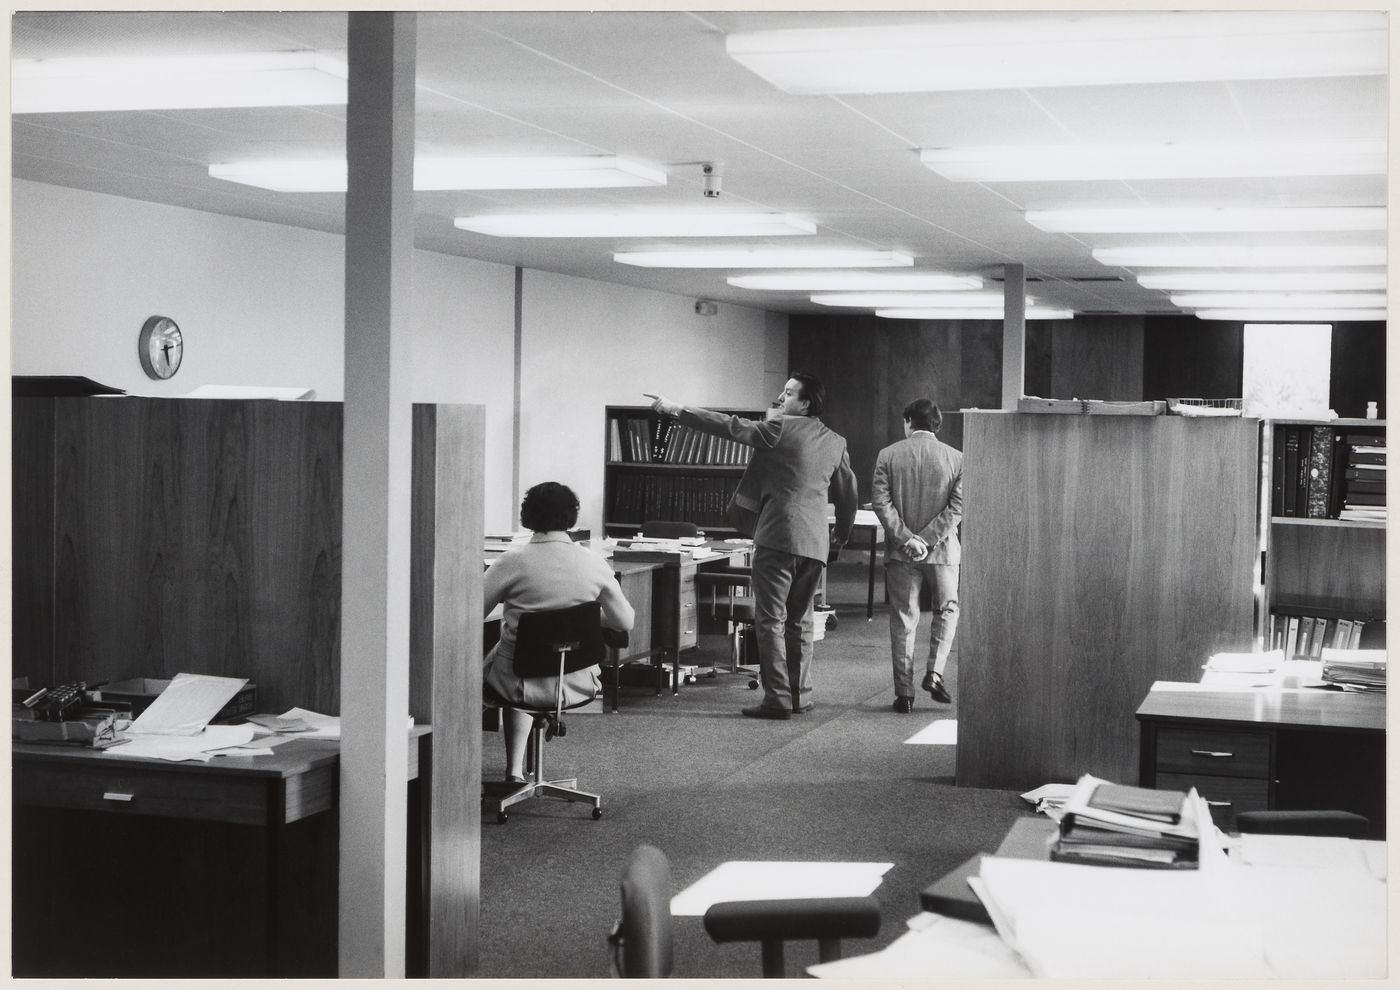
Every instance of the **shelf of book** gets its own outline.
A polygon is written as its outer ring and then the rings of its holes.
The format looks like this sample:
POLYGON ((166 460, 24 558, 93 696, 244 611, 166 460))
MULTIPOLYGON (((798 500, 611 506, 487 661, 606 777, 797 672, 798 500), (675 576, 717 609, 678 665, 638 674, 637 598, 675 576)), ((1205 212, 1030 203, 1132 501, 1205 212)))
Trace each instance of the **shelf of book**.
POLYGON ((1385 622, 1385 421, 1340 418, 1336 420, 1270 420, 1262 422, 1261 499, 1268 512, 1264 532, 1264 581, 1259 634, 1266 649, 1283 648, 1292 656, 1317 657, 1320 647, 1356 648, 1383 645, 1385 622))
MULTIPOLYGON (((729 535, 737 532, 725 521, 724 510, 746 466, 751 450, 737 441, 701 433, 645 406, 611 407, 605 408, 604 527, 608 536, 634 533, 644 522, 656 520, 693 522, 709 535, 729 535)), ((761 412, 750 410, 718 410, 750 418, 761 418, 761 412)))

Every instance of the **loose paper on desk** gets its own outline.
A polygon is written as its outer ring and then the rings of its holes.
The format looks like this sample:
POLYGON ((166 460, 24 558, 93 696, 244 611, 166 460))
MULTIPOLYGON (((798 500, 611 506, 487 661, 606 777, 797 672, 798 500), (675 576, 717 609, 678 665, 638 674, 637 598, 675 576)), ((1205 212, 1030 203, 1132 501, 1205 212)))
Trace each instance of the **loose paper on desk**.
POLYGON ((1028 978, 1033 974, 996 933, 984 925, 924 912, 908 920, 909 930, 884 949, 875 952, 812 965, 807 968, 809 975, 827 979, 864 980, 900 979, 904 980, 1028 978))
POLYGON ((703 915, 713 904, 728 901, 764 900, 779 896, 786 899, 868 896, 877 888, 893 863, 731 861, 722 864, 672 898, 671 910, 673 915, 703 915))
POLYGON ((127 742, 103 751, 104 755, 121 758, 132 757, 144 757, 175 762, 184 761, 208 762, 217 750, 244 745, 254 737, 253 725, 210 725, 194 735, 179 735, 152 733, 127 735, 127 742))
POLYGON ((179 673, 138 718, 133 721, 128 731, 137 734, 192 735, 204 729, 214 717, 247 684, 247 679, 179 673))
MULTIPOLYGON (((332 739, 338 741, 341 737, 341 721, 339 717, 322 714, 299 708, 293 708, 282 714, 282 719, 303 721, 309 730, 299 733, 298 738, 332 739)), ((413 729, 414 717, 410 715, 406 717, 406 728, 413 729)))

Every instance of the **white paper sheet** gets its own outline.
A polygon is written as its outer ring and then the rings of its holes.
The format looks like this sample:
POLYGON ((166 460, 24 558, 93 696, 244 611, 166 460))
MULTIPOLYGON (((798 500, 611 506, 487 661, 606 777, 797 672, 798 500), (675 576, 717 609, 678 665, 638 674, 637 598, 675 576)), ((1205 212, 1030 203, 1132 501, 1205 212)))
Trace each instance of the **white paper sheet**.
POLYGON ((787 898, 856 897, 870 895, 878 886, 893 863, 731 861, 722 864, 674 897, 670 906, 673 915, 702 915, 714 903, 787 898))
POLYGON ((179 673, 131 725, 129 731, 134 734, 191 735, 200 732, 247 683, 247 679, 179 673))
POLYGON ((905 741, 906 745, 955 745, 957 741, 957 719, 937 719, 905 741))
POLYGON ((923 912, 908 921, 910 930, 883 949, 873 953, 808 966, 807 973, 815 977, 855 980, 890 979, 1011 979, 1032 977, 1031 972, 995 932, 984 925, 923 912))
MULTIPOLYGON (((322 714, 299 708, 292 708, 282 714, 280 718, 292 720, 299 719, 306 723, 308 730, 297 734, 297 738, 307 738, 339 740, 341 736, 341 721, 339 717, 322 714)), ((414 724, 414 716, 406 716, 406 728, 411 729, 414 724)))
POLYGON ((243 745, 253 739, 254 730, 252 725, 211 725, 194 735, 130 734, 127 742, 102 751, 104 755, 120 757, 145 757, 175 762, 192 760, 206 762, 212 758, 213 751, 243 745))

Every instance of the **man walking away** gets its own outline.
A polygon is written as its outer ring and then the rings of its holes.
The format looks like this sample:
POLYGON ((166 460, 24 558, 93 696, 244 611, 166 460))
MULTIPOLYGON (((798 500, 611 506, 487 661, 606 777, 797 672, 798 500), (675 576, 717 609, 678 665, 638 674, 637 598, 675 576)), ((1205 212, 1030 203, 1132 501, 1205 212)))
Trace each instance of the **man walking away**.
POLYGON ((872 483, 872 507, 885 530, 885 568, 890 611, 890 636, 895 697, 893 711, 906 714, 913 711, 913 657, 920 610, 920 589, 927 582, 932 589, 933 613, 927 669, 920 686, 937 702, 950 705, 952 698, 942 680, 958 623, 958 588, 961 554, 958 532, 962 509, 962 453, 940 441, 935 435, 942 423, 942 413, 933 401, 922 397, 909 403, 903 412, 904 439, 879 451, 872 483))

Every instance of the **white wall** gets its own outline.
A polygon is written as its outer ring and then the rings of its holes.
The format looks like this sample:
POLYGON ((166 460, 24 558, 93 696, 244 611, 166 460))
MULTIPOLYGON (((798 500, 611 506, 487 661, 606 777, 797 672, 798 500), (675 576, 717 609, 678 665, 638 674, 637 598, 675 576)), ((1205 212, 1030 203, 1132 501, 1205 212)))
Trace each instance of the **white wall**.
POLYGON ((528 270, 524 281, 521 486, 554 479, 574 487, 581 500, 580 525, 601 529, 605 432, 602 408, 607 405, 645 405, 644 392, 660 393, 688 404, 753 408, 775 397, 786 377, 786 320, 760 310, 722 304, 716 317, 696 316, 693 298, 528 270))
MULTIPOLYGON (((141 395, 180 395, 204 384, 305 386, 326 402, 343 400, 343 238, 339 236, 18 180, 13 181, 11 371, 17 375, 80 375, 141 395), (144 319, 157 313, 173 317, 184 331, 186 347, 182 370, 169 382, 150 381, 140 369, 135 342, 144 319)), ((581 526, 601 527, 604 404, 643 404, 642 391, 660 391, 686 402, 748 407, 765 404, 786 380, 787 320, 784 316, 723 304, 715 317, 699 317, 686 297, 526 270, 523 285, 521 486, 556 479, 574 486, 582 499, 581 526)), ((491 532, 513 527, 518 500, 511 487, 514 398, 514 269, 506 266, 420 251, 415 254, 412 398, 416 401, 486 405, 486 527, 491 532)))

